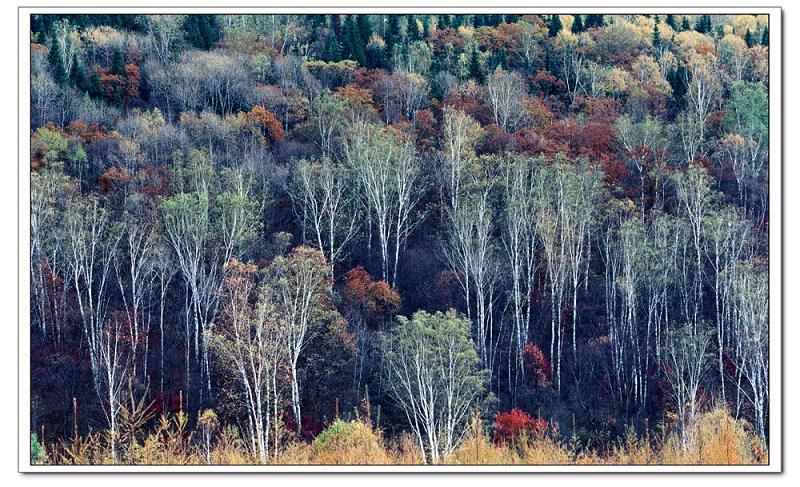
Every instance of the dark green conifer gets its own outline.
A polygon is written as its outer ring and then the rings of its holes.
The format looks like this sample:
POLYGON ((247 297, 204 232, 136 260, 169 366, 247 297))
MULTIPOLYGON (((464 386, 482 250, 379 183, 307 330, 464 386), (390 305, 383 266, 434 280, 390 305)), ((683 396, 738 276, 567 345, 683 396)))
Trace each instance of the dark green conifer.
POLYGON ((550 37, 554 37, 564 28, 559 15, 552 15, 550 21, 548 36, 550 37))
POLYGON ((669 13, 666 17, 665 23, 673 29, 673 31, 679 31, 679 29, 674 15, 669 13))
POLYGON ((119 48, 115 48, 112 56, 111 65, 111 74, 125 77, 125 62, 123 54, 119 48))
POLYGON ((582 19, 582 16, 578 14, 574 15, 574 20, 572 24, 571 31, 573 33, 577 34, 584 31, 585 29, 582 19))
POLYGON ((753 46, 753 36, 751 33, 750 29, 748 28, 745 34, 744 39, 745 42, 748 48, 754 47, 753 46))
POLYGON ((473 45, 471 50, 470 55, 468 66, 470 79, 472 78, 480 82, 484 81, 483 80, 483 73, 481 64, 480 57, 477 46, 473 45))
POLYGON ((59 85, 63 85, 67 81, 68 75, 64 63, 62 51, 60 44, 54 38, 48 56, 49 63, 50 63, 54 79, 59 85))

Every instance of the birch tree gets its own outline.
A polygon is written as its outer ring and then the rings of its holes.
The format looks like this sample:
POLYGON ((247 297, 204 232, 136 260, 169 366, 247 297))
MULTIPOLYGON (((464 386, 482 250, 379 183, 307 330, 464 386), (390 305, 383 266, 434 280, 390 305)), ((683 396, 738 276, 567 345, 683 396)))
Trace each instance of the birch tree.
POLYGON ((438 312, 432 315, 424 311, 417 311, 410 320, 404 317, 398 317, 398 323, 389 335, 384 335, 382 340, 386 353, 386 367, 385 386, 402 411, 415 436, 426 463, 437 464, 448 454, 456 449, 465 436, 469 413, 484 390, 486 378, 479 368, 479 359, 469 336, 470 321, 451 310, 446 313, 438 312))
POLYGON ((331 318, 328 304, 331 291, 331 281, 329 277, 329 265, 322 253, 309 247, 301 246, 291 251, 288 257, 280 256, 275 259, 269 268, 266 295, 274 304, 276 312, 285 323, 286 331, 284 338, 291 372, 292 408, 298 435, 301 431, 302 423, 298 363, 312 336, 318 333, 321 326, 331 318))
POLYGON ((388 282, 394 287, 396 283, 398 263, 401 251, 404 247, 409 234, 419 222, 419 215, 416 211, 416 207, 423 194, 421 190, 421 167, 414 147, 411 141, 388 133, 369 123, 359 123, 352 127, 345 142, 345 154, 346 164, 352 170, 368 214, 377 228, 381 255, 382 280, 388 282))
POLYGON ((87 342, 93 382, 98 395, 101 390, 101 370, 102 334, 105 321, 109 298, 108 284, 113 266, 113 256, 120 242, 122 234, 118 226, 111 221, 107 211, 97 197, 76 195, 67 204, 64 220, 67 237, 67 249, 66 253, 70 279, 74 288, 84 337, 87 342))
POLYGON ((289 187, 289 192, 294 204, 295 212, 302 222, 304 239, 326 254, 330 265, 330 276, 333 277, 335 265, 345 258, 348 246, 358 232, 358 209, 357 204, 350 191, 350 179, 345 167, 334 163, 329 158, 324 158, 319 162, 298 161, 294 174, 294 184, 289 187))
POLYGON ((538 264, 537 251, 536 221, 538 221, 535 186, 535 174, 537 161, 520 158, 511 161, 506 168, 504 192, 505 206, 505 220, 503 241, 510 268, 511 286, 511 296, 514 318, 513 338, 516 361, 515 382, 520 383, 524 378, 525 371, 523 351, 529 340, 529 329, 533 315, 533 302, 532 297, 536 281, 535 276, 538 264))
POLYGON ((696 334, 691 323, 679 328, 675 329, 669 338, 665 350, 664 374, 670 385, 670 392, 680 419, 683 444, 684 448, 688 451, 693 447, 696 433, 696 419, 699 411, 698 394, 707 371, 709 335, 705 333, 696 334))
POLYGON ((486 90, 487 102, 492 110, 496 124, 500 126, 504 131, 508 131, 516 126, 517 122, 524 107, 524 101, 523 96, 525 92, 523 79, 515 72, 508 72, 499 67, 487 78, 486 90))
MULTIPOLYGON (((286 325, 268 294, 256 291, 257 266, 232 259, 226 266, 226 277, 221 290, 221 303, 218 324, 212 328, 209 337, 213 349, 220 357, 225 365, 233 370, 242 393, 247 413, 247 440, 252 450, 256 452, 262 465, 267 463, 270 452, 270 436, 273 427, 278 428, 275 415, 280 397, 277 385, 280 368, 286 358, 286 325), (256 303, 252 303, 255 294, 259 294, 256 303)), ((273 441, 280 441, 275 430, 273 441)))

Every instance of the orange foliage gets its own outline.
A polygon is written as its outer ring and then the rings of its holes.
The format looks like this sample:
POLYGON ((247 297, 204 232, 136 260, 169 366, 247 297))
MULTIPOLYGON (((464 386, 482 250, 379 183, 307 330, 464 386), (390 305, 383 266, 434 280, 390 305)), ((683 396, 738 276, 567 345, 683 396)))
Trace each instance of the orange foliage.
POLYGON ((373 280, 363 267, 359 266, 346 273, 343 277, 344 285, 342 293, 348 305, 365 310, 369 317, 376 319, 389 318, 399 311, 400 305, 400 296, 395 290, 391 289, 386 282, 373 280))
POLYGON ((124 85, 124 98, 126 105, 135 102, 139 95, 139 89, 141 80, 140 71, 137 65, 133 64, 127 64, 125 68, 126 74, 126 79, 124 85))
POLYGON ((45 53, 49 52, 49 50, 46 46, 39 44, 35 43, 31 43, 30 47, 31 51, 31 53, 32 57, 34 53, 40 52, 45 53))
POLYGON ((342 98, 352 105, 359 108, 364 107, 373 107, 373 101, 372 92, 370 89, 358 87, 356 84, 350 83, 343 87, 339 87, 335 90, 342 98))
POLYGON ((427 39, 431 45, 434 57, 445 58, 450 54, 450 50, 454 49, 459 53, 463 52, 468 41, 454 29, 450 28, 439 29, 431 33, 427 39))
POLYGON ((247 115, 247 118, 250 123, 257 126, 266 145, 271 146, 275 143, 283 139, 285 135, 281 122, 275 116, 271 111, 262 106, 254 106, 247 115))
POLYGON ((480 44, 483 50, 488 50, 492 52, 496 52, 500 49, 504 49, 509 53, 519 53, 522 36, 522 29, 518 23, 510 24, 503 22, 495 28, 487 27, 483 27, 476 30, 475 38, 480 44))
POLYGON ((99 184, 105 193, 115 192, 119 189, 128 185, 133 182, 133 177, 125 168, 119 167, 111 167, 102 174, 99 179, 99 184))

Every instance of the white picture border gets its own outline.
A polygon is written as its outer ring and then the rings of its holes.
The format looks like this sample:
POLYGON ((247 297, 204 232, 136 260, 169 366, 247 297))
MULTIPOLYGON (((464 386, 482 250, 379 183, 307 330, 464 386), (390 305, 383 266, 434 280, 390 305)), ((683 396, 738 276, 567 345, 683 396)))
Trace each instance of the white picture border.
POLYGON ((400 6, 398 1, 380 2, 385 7, 370 7, 367 2, 352 0, 345 7, 310 5, 306 2, 293 2, 292 6, 258 7, 189 7, 122 6, 110 8, 94 2, 79 6, 51 2, 52 7, 18 7, 18 108, 18 173, 19 177, 18 250, 18 471, 25 472, 296 472, 310 473, 319 472, 444 472, 448 473, 551 472, 595 473, 624 472, 692 473, 711 472, 781 472, 783 459, 782 372, 783 359, 782 354, 782 265, 782 183, 782 10, 777 7, 691 7, 682 5, 655 7, 627 2, 613 2, 627 6, 602 8, 564 2, 558 7, 527 7, 508 5, 513 2, 503 2, 504 7, 491 7, 468 1, 442 2, 440 6, 400 6), (42 466, 29 464, 30 431, 30 229, 30 15, 41 13, 119 14, 174 13, 239 13, 243 14, 322 13, 452 13, 493 13, 548 14, 558 13, 651 14, 681 13, 686 14, 769 14, 770 41, 769 46, 769 146, 771 163, 769 169, 770 217, 769 221, 770 293, 770 464, 762 466, 715 466, 693 465, 667 466, 612 465, 560 466, 551 465, 445 466, 320 466, 312 465, 184 466, 42 466))

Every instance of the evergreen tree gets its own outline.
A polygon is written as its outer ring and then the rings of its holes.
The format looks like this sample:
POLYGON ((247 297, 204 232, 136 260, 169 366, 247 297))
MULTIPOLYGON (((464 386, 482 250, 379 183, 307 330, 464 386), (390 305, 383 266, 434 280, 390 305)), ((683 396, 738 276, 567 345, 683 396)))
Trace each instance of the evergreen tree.
POLYGON ((342 49, 340 44, 336 38, 331 35, 327 48, 327 62, 338 62, 342 60, 342 49))
POLYGON ((510 14, 505 16, 505 22, 511 24, 516 23, 519 21, 520 15, 516 14, 510 14))
POLYGON ((710 15, 701 15, 696 21, 695 26, 695 30, 700 33, 707 34, 711 32, 712 28, 710 15))
POLYGON ((219 27, 216 15, 205 15, 194 14, 186 16, 183 26, 187 42, 195 48, 207 50, 215 47, 219 39, 220 25, 219 27))
POLYGON ((341 38, 342 30, 342 22, 341 15, 331 15, 331 28, 334 34, 337 38, 341 38))
POLYGON ((679 31, 679 29, 674 15, 672 14, 668 14, 665 21, 666 25, 670 26, 675 32, 679 31))
POLYGON ((122 108, 123 104, 123 101, 121 93, 121 89, 119 84, 118 83, 115 87, 114 91, 113 102, 114 106, 119 107, 117 108, 122 108))
POLYGON ((479 53, 476 45, 473 45, 470 54, 469 62, 468 64, 469 76, 477 81, 482 82, 484 77, 483 75, 481 63, 479 53))
POLYGON ((416 19, 414 15, 407 15, 407 35, 411 42, 415 42, 421 40, 422 36, 418 27, 416 19))
POLYGON ((656 23, 654 27, 652 40, 653 46, 655 49, 659 49, 662 41, 658 24, 656 23))
POLYGON ((765 26, 764 30, 761 37, 761 45, 765 46, 769 46, 769 30, 768 26, 765 26))
POLYGON ((63 85, 67 81, 68 75, 64 64, 62 50, 60 45, 54 38, 51 48, 49 52, 48 59, 52 69, 54 79, 59 85, 63 85))
POLYGON ((387 57, 391 58, 395 45, 400 41, 400 34, 399 15, 389 14, 388 19, 385 37, 386 53, 387 57))
POLYGON ((586 16, 585 28, 600 28, 605 25, 604 16, 601 14, 590 14, 586 16))
POLYGON ((552 15, 550 20, 550 25, 548 35, 550 37, 554 37, 564 28, 559 15, 552 15))
POLYGON ((691 27, 687 16, 683 16, 681 27, 680 31, 687 31, 691 29, 691 27))
POLYGON ((85 67, 78 57, 76 55, 73 65, 74 66, 72 72, 70 73, 70 77, 75 84, 80 87, 84 86, 86 82, 86 72, 85 67))
POLYGON ((125 62, 123 54, 119 48, 115 48, 112 56, 111 67, 111 74, 120 76, 124 77, 126 73, 125 72, 125 62))
POLYGON ((372 34, 372 29, 367 15, 356 15, 356 20, 358 31, 361 41, 362 46, 366 46, 368 44, 372 34))
POLYGON ((507 57, 505 48, 500 48, 497 52, 492 59, 492 65, 490 71, 493 72, 498 66, 503 69, 507 69, 507 57))
POLYGON ((686 76, 687 74, 685 66, 679 60, 676 67, 676 68, 670 71, 670 74, 668 80, 672 88, 672 106, 678 111, 684 109, 686 104, 685 95, 688 88, 686 84, 686 76))
POLYGON ((750 29, 748 28, 745 34, 744 39, 745 42, 748 48, 754 47, 753 46, 753 36, 751 33, 750 29))
POLYGON ((102 88, 97 69, 92 69, 89 78, 89 85, 88 94, 92 97, 96 98, 102 96, 102 88))
POLYGON ((366 67, 370 69, 381 68, 386 67, 386 62, 384 50, 382 46, 378 43, 368 44, 365 51, 366 61, 366 67))
POLYGON ((422 35, 423 39, 427 39, 429 37, 430 33, 430 17, 426 15, 427 16, 423 16, 422 20, 422 24, 423 28, 422 35))
POLYGON ((585 30, 581 15, 576 14, 574 17, 574 20, 571 28, 571 32, 577 34, 584 31, 585 30))
POLYGON ((366 66, 366 60, 364 47, 356 21, 356 15, 349 15, 344 23, 343 30, 343 57, 355 61, 362 66, 366 66))

